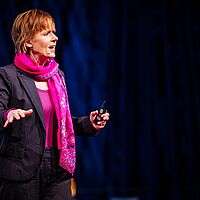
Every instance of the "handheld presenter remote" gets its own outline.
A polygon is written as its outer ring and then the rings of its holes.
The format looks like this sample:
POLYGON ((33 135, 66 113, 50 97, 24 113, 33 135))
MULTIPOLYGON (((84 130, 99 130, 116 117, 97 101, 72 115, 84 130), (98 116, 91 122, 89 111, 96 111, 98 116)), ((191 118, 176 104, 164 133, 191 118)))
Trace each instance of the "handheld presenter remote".
POLYGON ((103 121, 103 118, 100 116, 103 114, 107 112, 107 111, 104 107, 104 105, 106 101, 104 101, 99 109, 98 108, 98 113, 94 120, 94 123, 97 124, 97 122, 103 121))

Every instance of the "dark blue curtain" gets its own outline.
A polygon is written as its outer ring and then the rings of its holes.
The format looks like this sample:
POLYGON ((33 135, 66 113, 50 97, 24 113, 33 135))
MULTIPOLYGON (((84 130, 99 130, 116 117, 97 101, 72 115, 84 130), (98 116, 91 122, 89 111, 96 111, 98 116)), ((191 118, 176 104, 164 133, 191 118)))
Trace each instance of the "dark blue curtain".
POLYGON ((13 21, 17 14, 31 8, 39 8, 51 13, 56 20, 57 32, 59 39, 57 50, 57 60, 65 73, 67 83, 72 114, 76 116, 87 115, 92 110, 97 109, 106 99, 106 106, 110 113, 111 118, 106 127, 97 137, 91 138, 77 137, 77 167, 75 175, 78 189, 77 199, 83 200, 87 199, 104 200, 114 197, 136 197, 140 200, 196 200, 200 199, 200 106, 200 67, 200 18, 198 2, 194 0, 170 0, 166 1, 158 0, 141 1, 129 0, 108 1, 104 0, 89 0, 83 1, 79 0, 39 1, 19 1, 7 0, 5 6, 1 5, 0 20, 0 67, 13 61, 14 49, 11 39, 10 33, 13 21))

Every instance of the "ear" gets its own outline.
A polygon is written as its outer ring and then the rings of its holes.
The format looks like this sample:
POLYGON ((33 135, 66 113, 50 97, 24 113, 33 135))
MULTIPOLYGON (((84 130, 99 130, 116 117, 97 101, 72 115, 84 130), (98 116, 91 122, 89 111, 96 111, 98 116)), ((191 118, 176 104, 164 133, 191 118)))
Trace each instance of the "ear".
POLYGON ((32 44, 31 41, 26 41, 28 42, 25 42, 26 47, 31 48, 32 48, 32 44))

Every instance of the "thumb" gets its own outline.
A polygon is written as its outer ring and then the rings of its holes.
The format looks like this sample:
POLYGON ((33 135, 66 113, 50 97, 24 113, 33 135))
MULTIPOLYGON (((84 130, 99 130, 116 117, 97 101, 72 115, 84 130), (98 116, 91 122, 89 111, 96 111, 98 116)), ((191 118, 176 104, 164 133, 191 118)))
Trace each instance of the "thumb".
POLYGON ((24 113, 25 115, 29 115, 33 113, 33 109, 28 109, 30 110, 25 110, 24 113))

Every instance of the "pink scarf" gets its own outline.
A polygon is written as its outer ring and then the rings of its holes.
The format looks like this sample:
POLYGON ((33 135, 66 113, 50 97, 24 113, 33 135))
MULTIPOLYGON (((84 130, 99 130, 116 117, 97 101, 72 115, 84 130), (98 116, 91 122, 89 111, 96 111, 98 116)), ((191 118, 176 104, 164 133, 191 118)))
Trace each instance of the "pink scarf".
POLYGON ((57 140, 58 144, 58 149, 60 149, 60 156, 59 165, 68 171, 73 175, 75 168, 76 157, 75 144, 75 138, 70 110, 68 101, 68 97, 64 77, 59 74, 58 69, 58 65, 53 58, 49 61, 48 66, 38 66, 24 53, 17 53, 15 56, 14 62, 16 66, 33 77, 33 79, 38 80, 46 80, 50 91, 55 108, 56 114, 58 121, 57 140))

